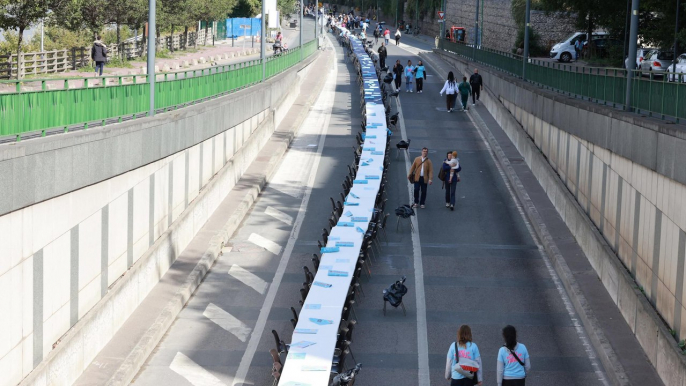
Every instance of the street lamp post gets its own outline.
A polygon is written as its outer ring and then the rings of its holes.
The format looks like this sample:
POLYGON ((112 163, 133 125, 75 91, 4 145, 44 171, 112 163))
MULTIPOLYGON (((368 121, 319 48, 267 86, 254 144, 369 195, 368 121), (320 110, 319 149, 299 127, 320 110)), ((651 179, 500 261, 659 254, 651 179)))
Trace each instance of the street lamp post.
POLYGON ((478 40, 479 28, 479 22, 478 24, 479 18, 479 0, 476 0, 475 25, 474 43, 473 50, 473 59, 475 62, 476 58, 476 52, 478 40))
MULTIPOLYGON (((673 71, 676 75, 676 67, 678 51, 678 44, 677 37, 679 30, 679 22, 680 4, 680 0, 676 0, 676 19, 675 26, 674 47, 673 46, 674 52, 673 71)), ((678 80, 678 77, 674 77, 675 81, 678 80)))
POLYGON ((155 28, 156 0, 149 0, 148 30, 147 68, 147 76, 149 84, 150 103, 149 110, 149 116, 155 116, 155 83, 156 79, 155 68, 155 56, 156 52, 155 48, 156 40, 153 34, 155 28))
POLYGON ((395 24, 396 30, 398 27, 398 15, 399 1, 401 0, 396 0, 395 9, 395 24))
POLYGON ((300 57, 300 61, 302 61, 303 57, 303 30, 304 32, 303 25, 303 14, 304 10, 303 5, 303 0, 300 0, 300 26, 299 37, 300 57))
POLYGON ((260 44, 262 68, 262 81, 266 80, 266 35, 267 37, 266 28, 265 18, 266 10, 266 0, 262 0, 261 25, 261 30, 260 34, 261 34, 260 44))
POLYGON ((523 61, 522 78, 526 80, 526 68, 528 60, 529 54, 530 19, 530 0, 526 0, 525 17, 525 25, 524 44, 523 61))
POLYGON ((640 1, 638 0, 632 0, 631 19, 629 42, 629 50, 628 57, 633 60, 628 61, 626 90, 625 101, 625 110, 630 111, 632 110, 631 103, 632 87, 633 71, 636 65, 637 42, 638 28, 638 16, 640 1))

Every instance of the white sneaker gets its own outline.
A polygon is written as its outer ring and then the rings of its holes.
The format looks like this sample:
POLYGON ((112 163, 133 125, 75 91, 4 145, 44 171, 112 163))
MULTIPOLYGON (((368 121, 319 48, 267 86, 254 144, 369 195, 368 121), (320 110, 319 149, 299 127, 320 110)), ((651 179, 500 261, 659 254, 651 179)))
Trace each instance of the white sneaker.
POLYGON ((413 90, 408 91, 411 93, 413 93, 413 90))
POLYGON ((448 203, 446 203, 445 206, 448 207, 451 205, 448 203))
POLYGON ((473 103, 472 106, 475 106, 477 104, 473 103))

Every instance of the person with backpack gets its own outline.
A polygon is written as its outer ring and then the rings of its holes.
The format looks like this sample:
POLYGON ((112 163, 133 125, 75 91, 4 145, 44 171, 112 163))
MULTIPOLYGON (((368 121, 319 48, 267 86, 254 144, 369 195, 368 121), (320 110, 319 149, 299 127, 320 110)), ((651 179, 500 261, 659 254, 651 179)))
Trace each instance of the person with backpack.
POLYGON ((481 76, 478 72, 478 68, 474 68, 474 72, 470 77, 469 82, 471 87, 472 95, 473 106, 475 106, 477 100, 478 101, 480 96, 480 92, 483 87, 483 81, 481 76))
POLYGON ((466 112, 468 109, 468 101, 469 97, 472 92, 471 86, 470 85, 467 81, 467 77, 463 77, 463 81, 459 84, 458 84, 457 88, 461 97, 462 111, 466 112))
POLYGON ((461 325, 458 330, 457 336, 457 340, 450 345, 447 355, 445 373, 445 378, 451 381, 450 386, 470 386, 477 385, 481 386, 483 382, 482 362, 479 350, 476 344, 472 342, 472 335, 471 328, 467 325, 461 325), (477 372, 471 372, 464 369, 464 367, 472 367, 475 363, 478 368, 477 372))
POLYGON ((454 75, 451 70, 448 75, 447 79, 442 89, 439 93, 442 96, 445 91, 446 97, 447 109, 448 113, 453 111, 454 100, 456 95, 457 87, 454 75))
POLYGON ((406 83, 406 92, 408 92, 412 93, 413 91, 412 87, 412 83, 415 72, 415 68, 410 60, 408 60, 408 63, 404 70, 404 72, 406 83))
POLYGON ((417 65, 414 70, 416 83, 416 87, 417 93, 422 93, 423 91, 423 82, 426 78, 426 71, 422 61, 420 60, 419 60, 417 65))
POLYGON ((402 82, 402 78, 404 70, 403 66, 401 65, 400 60, 397 60, 392 70, 395 83, 395 86, 396 90, 400 90, 400 89, 402 82))
POLYGON ((526 375, 530 372, 531 367, 529 354, 526 347, 522 344, 517 342, 517 333, 515 327, 509 325, 503 328, 502 333, 505 345, 499 349, 497 360, 497 386, 525 386, 526 375))
POLYGON ((373 35, 374 35, 375 40, 375 44, 378 44, 378 41, 380 33, 378 29, 374 29, 373 35))
POLYGON ((442 165, 441 171, 439 173, 439 179, 444 182, 444 186, 446 190, 445 197, 446 207, 449 207, 453 212, 456 200, 455 197, 457 184, 460 180, 459 173, 461 169, 456 151, 449 151, 442 165))

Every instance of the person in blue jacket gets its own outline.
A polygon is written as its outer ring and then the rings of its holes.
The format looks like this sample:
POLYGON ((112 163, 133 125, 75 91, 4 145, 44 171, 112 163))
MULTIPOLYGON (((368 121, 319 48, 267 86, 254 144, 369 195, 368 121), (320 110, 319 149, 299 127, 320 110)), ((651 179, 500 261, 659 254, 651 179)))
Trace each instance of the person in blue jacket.
POLYGON ((422 93, 423 89, 423 82, 426 78, 426 71, 422 61, 420 60, 419 60, 417 65, 414 70, 415 74, 416 86, 417 93, 422 93))
POLYGON ((446 361, 445 378, 451 381, 450 386, 474 386, 474 378, 468 378, 456 371, 454 366, 459 363, 460 358, 470 359, 478 364, 479 369, 475 375, 478 381, 477 385, 481 386, 483 382, 483 377, 482 364, 479 350, 476 344, 472 342, 472 337, 471 328, 467 325, 461 325, 458 330, 457 341, 452 343, 449 348, 446 361))
POLYGON ((525 386, 525 379, 531 368, 529 353, 526 347, 517 341, 517 333, 515 327, 509 325, 503 328, 502 333, 505 345, 499 349, 497 360, 497 386, 525 386))

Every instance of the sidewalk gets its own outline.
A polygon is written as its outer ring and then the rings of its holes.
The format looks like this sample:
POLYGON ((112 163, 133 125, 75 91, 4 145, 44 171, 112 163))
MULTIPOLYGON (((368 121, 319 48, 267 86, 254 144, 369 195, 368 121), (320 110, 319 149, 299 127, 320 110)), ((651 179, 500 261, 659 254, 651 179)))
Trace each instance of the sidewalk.
MULTIPOLYGON (((74 385, 128 385, 140 368, 183 306, 179 301, 179 291, 194 292, 208 271, 201 268, 204 253, 219 238, 230 237, 246 215, 260 192, 275 170, 299 127, 324 85, 317 77, 311 76, 304 79, 300 87, 300 92, 291 108, 243 176, 188 246, 180 255, 165 275, 105 347, 97 356, 74 385), (190 280, 195 284, 192 288, 183 289, 190 280)), ((323 67, 332 57, 332 53, 326 52, 310 62, 311 69, 323 67)), ((229 253, 231 248, 223 248, 222 253, 229 253)))

